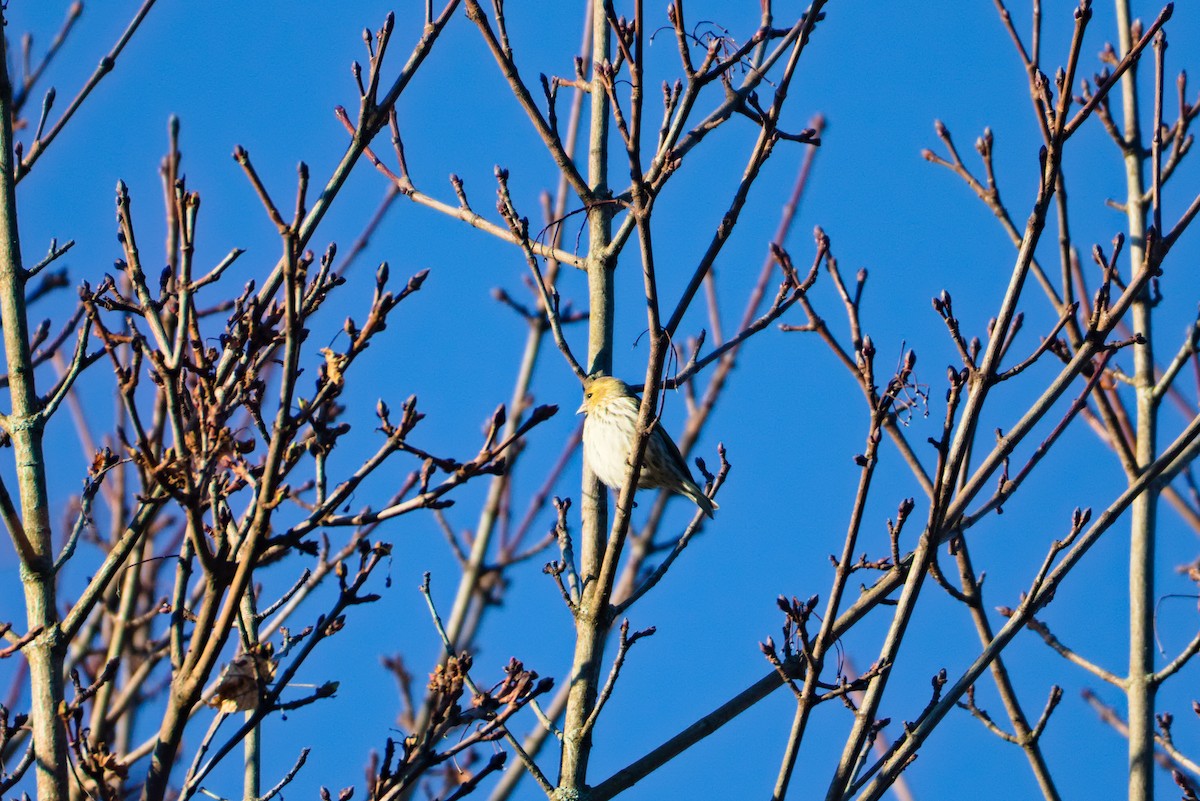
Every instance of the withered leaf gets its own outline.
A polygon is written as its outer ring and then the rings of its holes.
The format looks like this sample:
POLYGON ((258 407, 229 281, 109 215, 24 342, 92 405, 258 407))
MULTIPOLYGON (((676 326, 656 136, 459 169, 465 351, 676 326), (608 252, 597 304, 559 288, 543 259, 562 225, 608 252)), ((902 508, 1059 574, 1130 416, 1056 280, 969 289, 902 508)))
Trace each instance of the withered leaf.
POLYGON ((324 356, 326 372, 329 381, 336 386, 341 386, 344 382, 344 377, 343 372, 347 361, 347 357, 334 351, 330 348, 321 348, 319 352, 324 356))
POLYGON ((224 713, 252 710, 258 706, 260 681, 265 685, 273 680, 277 663, 271 658, 273 650, 269 644, 260 644, 247 653, 240 654, 227 665, 213 693, 206 703, 224 713))

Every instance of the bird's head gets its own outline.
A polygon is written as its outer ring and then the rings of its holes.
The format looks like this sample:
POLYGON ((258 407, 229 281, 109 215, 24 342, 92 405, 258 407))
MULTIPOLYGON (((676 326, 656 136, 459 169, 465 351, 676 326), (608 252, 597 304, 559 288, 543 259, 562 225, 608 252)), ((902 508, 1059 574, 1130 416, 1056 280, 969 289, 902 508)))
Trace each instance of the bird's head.
POLYGON ((583 402, 576 413, 589 413, 614 398, 625 396, 631 394, 627 385, 619 379, 609 376, 595 376, 585 379, 583 386, 583 402))

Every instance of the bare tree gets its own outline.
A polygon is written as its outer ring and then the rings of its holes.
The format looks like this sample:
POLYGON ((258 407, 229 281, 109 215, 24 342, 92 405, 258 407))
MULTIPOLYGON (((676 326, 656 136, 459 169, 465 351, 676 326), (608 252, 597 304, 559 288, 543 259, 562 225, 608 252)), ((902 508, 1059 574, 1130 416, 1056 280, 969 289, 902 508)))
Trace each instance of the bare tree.
MULTIPOLYGON (((20 563, 26 620, 2 619, 13 689, 0 711, 0 791, 36 789, 39 800, 225 797, 238 750, 244 801, 268 801, 302 773, 309 749, 264 787, 273 720, 302 707, 317 716, 339 684, 301 685, 298 671, 364 605, 379 600, 390 560, 415 558, 393 539, 395 517, 417 516, 442 533, 458 571, 449 607, 436 602, 445 574, 424 572, 425 637, 439 652, 428 665, 405 653, 384 658, 399 687, 399 736, 378 732, 364 791, 374 801, 487 793, 503 801, 527 778, 551 799, 601 801, 621 795, 781 688, 795 699, 787 737, 753 747, 778 751, 778 770, 746 781, 776 800, 789 795, 806 741, 841 742, 840 753, 801 794, 829 799, 912 797, 902 775, 950 715, 972 715, 1000 740, 1019 747, 1044 798, 1062 795, 1043 740, 1064 691, 1047 685, 1034 713, 1013 674, 1026 668, 1011 645, 1029 627, 1059 654, 1125 695, 1125 715, 1091 695, 1104 720, 1129 741, 1129 798, 1153 799, 1156 757, 1192 799, 1200 769, 1172 740, 1173 718, 1155 696, 1200 650, 1200 633, 1170 659, 1155 659, 1155 607, 1160 500, 1198 531, 1200 507, 1190 467, 1200 449, 1200 416, 1180 377, 1199 369, 1200 320, 1190 318, 1182 342, 1159 342, 1163 290, 1190 291, 1170 256, 1200 208, 1199 196, 1172 218, 1162 200, 1190 149, 1196 109, 1180 73, 1177 112, 1166 111, 1168 5, 1146 26, 1116 0, 1116 43, 1101 54, 1101 72, 1083 79, 1093 11, 1087 0, 1075 7, 1064 58, 1047 77, 1039 1, 1028 29, 995 1, 1025 74, 1041 149, 1024 156, 1038 175, 1032 192, 1008 191, 989 128, 975 141, 979 160, 964 159, 942 122, 926 159, 955 173, 994 215, 1017 252, 986 329, 973 336, 949 290, 933 299, 933 315, 909 323, 944 327, 955 363, 930 382, 908 348, 892 370, 881 361, 864 297, 868 272, 843 273, 834 241, 819 227, 801 256, 788 238, 826 126, 814 108, 793 111, 804 60, 830 12, 822 0, 787 18, 765 0, 757 26, 736 33, 694 18, 679 0, 659 19, 640 2, 587 4, 579 54, 554 52, 559 71, 530 80, 503 1, 450 0, 407 29, 392 16, 364 34, 365 60, 352 66, 357 109, 335 108, 349 141, 330 174, 313 179, 303 162, 287 192, 261 176, 244 147, 233 155, 278 238, 278 256, 239 286, 244 250, 198 264, 201 198, 181 172, 180 122, 172 119, 161 171, 166 231, 161 273, 138 243, 146 222, 124 182, 117 185, 116 269, 79 283, 78 300, 60 304, 59 329, 30 324, 30 306, 73 282, 57 264, 74 244, 56 242, 33 268, 20 249, 18 184, 37 180, 37 162, 113 68, 155 3, 147 0, 63 112, 48 89, 35 120, 26 107, 84 9, 78 2, 37 65, 29 39, 0 80, 0 299, 10 404, 0 423, 11 459, 0 483, 0 514, 20 563), (805 333, 847 370, 862 396, 857 477, 828 584, 779 597, 780 635, 762 638, 763 676, 747 687, 721 686, 726 700, 645 753, 620 751, 620 769, 597 769, 602 716, 652 625, 631 623, 702 531, 719 532, 731 511, 676 524, 665 493, 633 503, 648 441, 664 415, 664 390, 680 390, 687 410, 678 448, 694 453, 751 336, 805 333), (530 296, 495 293, 526 325, 521 358, 477 446, 462 454, 426 436, 416 395, 363 410, 347 388, 366 383, 363 353, 381 345, 430 270, 395 281, 387 261, 377 265, 367 300, 347 298, 372 239, 404 200, 500 240, 530 296), (458 175, 444 188, 427 185, 404 139, 422 120, 397 108, 450 25, 462 26, 507 85, 516 114, 555 168, 558 186, 537 200, 519 190, 520 166, 496 167, 496 208, 480 212, 458 175), (972 529, 1005 527, 997 515, 1025 498, 1079 422, 1093 429, 1123 472, 1124 489, 1026 536, 1041 553, 1006 570, 1024 571, 1020 595, 986 598, 972 529), (630 308, 644 310, 640 407, 625 480, 612 501, 585 462, 577 485, 579 433, 553 443, 555 407, 533 399, 571 397, 585 377, 615 372, 614 343, 630 308), (1061 640, 1041 616, 1099 540, 1129 525, 1129 666, 1121 676, 1061 640), (722 325, 730 295, 713 277, 770 158, 783 148, 804 149, 793 187, 735 329, 722 325), (1109 133, 1126 183, 1125 228, 1084 258, 1071 234, 1066 169, 1086 125, 1109 133), (720 132, 745 138, 741 176, 731 191, 670 201, 723 211, 693 264, 667 253, 655 213, 720 132), (553 614, 570 616, 573 637, 558 644, 567 664, 527 666, 525 656, 477 659, 513 580, 536 573, 563 605, 521 625, 546 631, 553 614), (324 222, 360 161, 374 167, 385 194, 348 250, 327 243, 324 222), (962 670, 912 645, 921 609, 948 598, 978 637, 962 670), (92 464, 61 525, 53 522, 57 463, 45 430, 65 410, 92 464), (445 511, 460 498, 477 522, 464 534, 445 511), (669 72, 648 53, 651 36, 672 44, 669 72), (929 674, 933 692, 918 697, 899 672, 929 674), (351 426, 375 428, 370 451, 351 445, 351 426), (116 399, 112 420, 98 425, 99 395, 116 399), (1007 724, 984 709, 984 693, 1000 700, 1007 724), (617 279, 641 269, 638 292, 617 279), (1161 414, 1164 399, 1180 407, 1179 420, 1161 414), (339 328, 329 316, 359 303, 339 328), (586 298, 563 297, 586 281, 586 298)), ((718 495, 736 459, 736 444, 694 460, 708 496, 718 495)))

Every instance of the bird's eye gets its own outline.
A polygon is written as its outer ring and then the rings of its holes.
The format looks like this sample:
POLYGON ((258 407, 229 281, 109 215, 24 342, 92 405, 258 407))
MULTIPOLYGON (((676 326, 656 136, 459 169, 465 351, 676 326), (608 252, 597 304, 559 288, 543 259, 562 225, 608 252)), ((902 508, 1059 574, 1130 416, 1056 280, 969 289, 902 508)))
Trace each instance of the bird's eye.
POLYGON ((592 398, 592 393, 587 393, 585 397, 589 399, 592 398))

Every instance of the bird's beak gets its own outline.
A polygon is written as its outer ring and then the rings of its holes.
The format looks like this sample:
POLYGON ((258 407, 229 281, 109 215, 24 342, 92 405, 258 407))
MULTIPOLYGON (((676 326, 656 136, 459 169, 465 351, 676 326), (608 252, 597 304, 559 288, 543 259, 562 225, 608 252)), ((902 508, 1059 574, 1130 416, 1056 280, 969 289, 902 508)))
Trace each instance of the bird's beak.
POLYGON ((586 413, 586 402, 582 403, 575 413, 576 415, 586 413))

